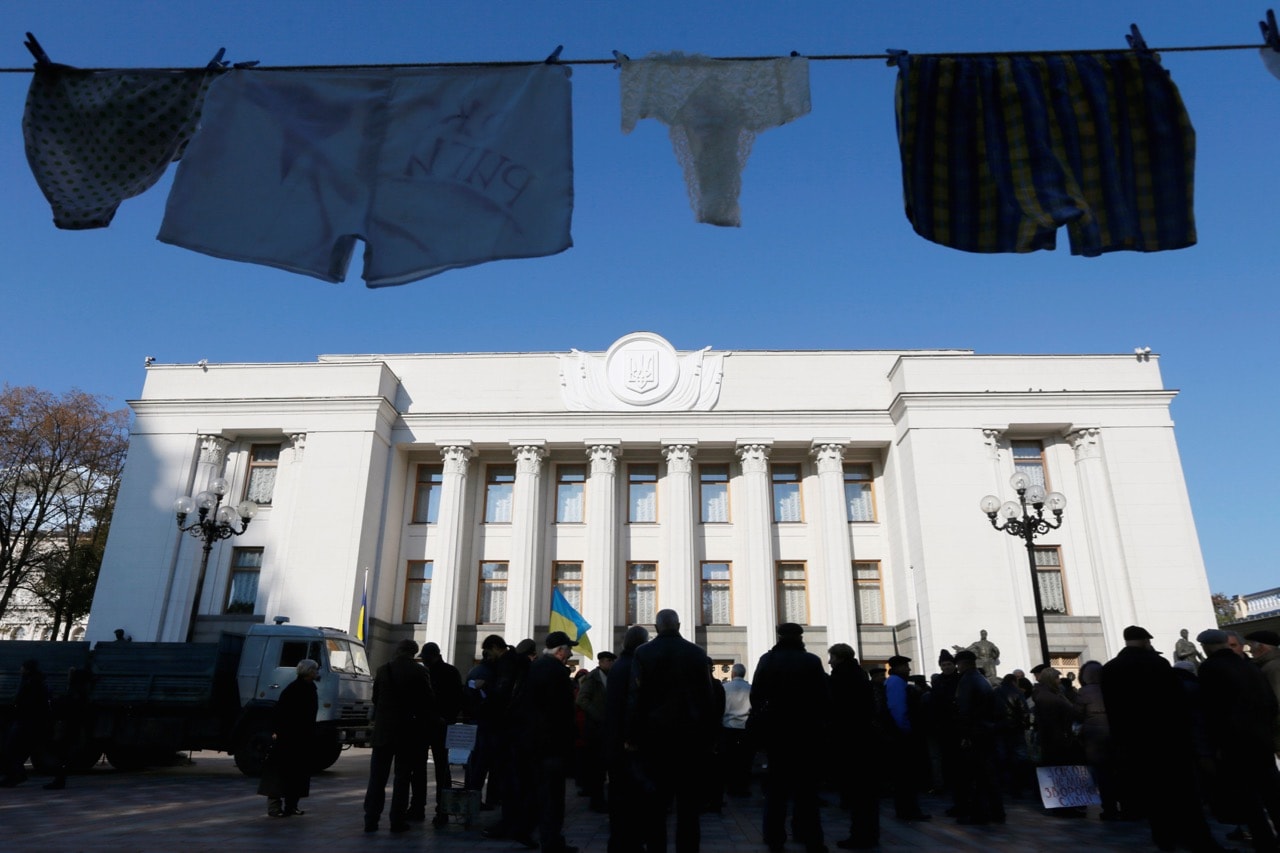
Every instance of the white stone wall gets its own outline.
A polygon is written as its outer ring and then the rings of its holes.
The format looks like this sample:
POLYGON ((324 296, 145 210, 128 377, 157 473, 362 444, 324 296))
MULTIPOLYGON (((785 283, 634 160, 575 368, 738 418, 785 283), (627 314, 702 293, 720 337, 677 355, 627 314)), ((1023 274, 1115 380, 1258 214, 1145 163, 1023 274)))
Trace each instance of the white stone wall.
POLYGON ((1178 455, 1157 359, 1141 362, 1130 356, 980 356, 965 351, 777 352, 676 351, 652 334, 625 336, 607 352, 325 356, 308 364, 152 366, 135 408, 136 424, 89 634, 100 640, 122 625, 137 639, 185 638, 201 544, 176 532, 171 502, 217 472, 230 479, 232 503, 242 494, 252 442, 282 443, 274 499, 243 535, 214 545, 200 602, 202 619, 222 613, 233 546, 264 548, 256 614, 354 630, 366 568, 376 644, 407 636, 436 641, 458 662, 474 655, 479 562, 510 559, 508 641, 543 630, 550 610, 552 561, 584 561, 584 609, 597 651, 612 645, 625 624, 625 565, 630 560, 659 562, 658 605, 679 607, 687 636, 697 633, 699 561, 732 562, 733 630, 711 629, 707 642, 751 665, 773 643, 777 560, 806 563, 811 646, 899 634, 928 671, 940 648, 970 643, 984 627, 1003 652, 1002 671, 1038 662, 1030 574, 1022 541, 994 532, 976 504, 988 492, 1012 499, 1010 439, 1041 439, 1049 482, 1068 497, 1065 526, 1037 541, 1061 546, 1071 618, 1049 618, 1054 650, 1105 659, 1117 650, 1120 629, 1137 620, 1159 637, 1212 623, 1208 589, 1178 455), (416 464, 440 464, 448 458, 454 511, 434 525, 411 524, 416 464), (862 632, 855 625, 850 559, 881 562, 886 627, 862 632), (483 524, 485 468, 520 461, 518 516, 508 525, 483 524), (839 458, 873 465, 877 521, 845 521, 839 458), (731 524, 705 525, 698 520, 698 465, 729 463, 731 524), (773 524, 768 464, 801 464, 804 523, 773 524), (582 525, 554 525, 556 465, 587 465, 586 516, 582 525), (627 524, 627 465, 658 464, 658 524, 627 524), (435 560, 429 623, 402 625, 407 562, 435 560), (226 446, 221 463, 201 462, 202 436, 214 436, 226 446))

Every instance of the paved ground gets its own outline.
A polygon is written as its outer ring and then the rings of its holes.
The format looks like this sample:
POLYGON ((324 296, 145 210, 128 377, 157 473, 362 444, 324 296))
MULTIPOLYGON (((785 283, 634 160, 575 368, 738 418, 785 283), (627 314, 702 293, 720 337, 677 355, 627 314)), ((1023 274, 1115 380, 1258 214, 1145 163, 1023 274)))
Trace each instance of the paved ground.
MULTIPOLYGON (((66 791, 44 791, 38 776, 16 788, 0 789, 0 849, 7 851, 217 851, 221 853, 294 850, 335 851, 466 851, 470 853, 526 853, 513 843, 482 839, 479 830, 493 820, 494 814, 486 811, 469 831, 458 824, 436 831, 428 825, 393 837, 384 827, 377 835, 363 833, 361 808, 369 755, 365 750, 347 751, 333 768, 313 778, 311 796, 301 803, 307 815, 282 820, 265 817, 265 799, 256 795, 256 782, 241 776, 228 755, 196 752, 188 765, 121 774, 103 764, 87 775, 71 777, 66 791)), ((930 823, 903 824, 893 820, 888 802, 882 804, 882 850, 937 850, 1036 851, 1054 849, 1101 851, 1154 850, 1144 824, 1100 822, 1095 806, 1086 819, 1049 818, 1028 801, 1010 803, 1006 826, 961 827, 941 815, 946 803, 926 797, 923 805, 936 816, 930 823)), ((762 799, 755 797, 730 800, 722 815, 704 815, 702 822, 703 853, 742 853, 765 850, 760 834, 762 799)), ((565 835, 585 853, 605 853, 607 836, 606 818, 587 810, 585 800, 570 790, 565 835)), ((836 807, 822 809, 828 845, 847 835, 847 815, 836 807)), ((789 853, 800 853, 804 848, 792 843, 789 853)), ((1217 827, 1220 841, 1227 827, 1217 827)))

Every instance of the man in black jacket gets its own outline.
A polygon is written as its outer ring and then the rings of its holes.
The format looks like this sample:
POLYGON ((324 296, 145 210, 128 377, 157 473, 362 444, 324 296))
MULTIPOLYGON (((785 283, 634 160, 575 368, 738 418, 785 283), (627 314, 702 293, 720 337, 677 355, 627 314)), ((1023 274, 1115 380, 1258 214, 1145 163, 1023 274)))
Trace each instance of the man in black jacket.
POLYGON ((878 728, 876 704, 870 678, 857 661, 854 651, 847 643, 837 643, 829 648, 830 684, 832 703, 832 718, 838 722, 830 731, 830 761, 844 800, 850 812, 850 830, 848 838, 836 842, 837 847, 844 849, 868 849, 878 845, 880 833, 878 798, 878 776, 882 765, 879 753, 881 735, 878 728))
POLYGON ((1003 706, 997 704, 994 690, 988 679, 977 667, 977 658, 973 651, 965 649, 956 653, 955 659, 958 675, 954 699, 954 721, 957 744, 955 772, 955 794, 959 824, 1005 823, 1005 813, 996 771, 996 734, 1003 706))
POLYGON ((794 803, 793 832, 809 853, 826 853, 819 815, 817 789, 822 764, 819 758, 828 739, 826 729, 832 714, 830 688, 821 660, 804 649, 802 626, 789 622, 778 625, 776 645, 761 657, 752 679, 751 707, 760 720, 759 737, 767 756, 766 801, 762 837, 771 852, 778 853, 785 849, 787 804, 789 799, 794 803))
MULTIPOLYGON (((447 727, 456 722, 461 709, 463 698, 463 685, 459 670, 442 658, 439 646, 432 641, 423 645, 420 656, 430 678, 439 716, 439 721, 431 720, 427 721, 425 734, 430 755, 433 762, 436 782, 436 809, 432 824, 438 828, 448 824, 442 801, 442 792, 452 787, 452 780, 446 744, 447 727)), ((416 812, 414 806, 421 810, 423 805, 411 804, 412 817, 419 818, 426 817, 416 812)))
POLYGON ((534 791, 527 793, 536 796, 538 834, 542 853, 577 853, 577 848, 566 843, 563 834, 566 778, 576 732, 573 686, 566 663, 575 644, 564 632, 556 631, 547 636, 543 652, 529 666, 526 674, 514 690, 512 701, 513 737, 532 762, 534 791))
POLYGON ((646 818, 641 833, 649 853, 666 853, 666 814, 673 799, 676 805, 676 850, 680 853, 697 853, 700 843, 699 818, 705 790, 703 775, 710 762, 709 750, 720 721, 714 714, 712 688, 704 650, 681 637, 679 617, 675 610, 665 609, 656 613, 657 636, 637 649, 633 658, 634 690, 630 692, 625 732, 626 749, 639 751, 646 778, 654 785, 656 801, 646 818))
POLYGON ((366 832, 376 832, 385 801, 385 786, 394 764, 393 790, 390 811, 390 829, 394 834, 408 829, 410 788, 415 773, 425 777, 426 746, 425 729, 439 721, 429 677, 425 669, 413 660, 419 646, 411 638, 398 642, 394 658, 377 669, 373 686, 374 720, 369 781, 364 802, 364 828, 366 832))

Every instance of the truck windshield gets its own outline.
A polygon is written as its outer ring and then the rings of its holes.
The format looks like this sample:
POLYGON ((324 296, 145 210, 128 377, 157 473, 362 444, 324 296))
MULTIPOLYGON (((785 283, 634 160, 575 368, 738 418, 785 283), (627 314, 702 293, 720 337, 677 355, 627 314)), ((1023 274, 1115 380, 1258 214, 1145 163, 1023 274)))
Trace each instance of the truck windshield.
POLYGON ((365 650, 362 645, 339 639, 327 638, 326 643, 328 651, 330 669, 335 672, 366 675, 371 674, 365 650))

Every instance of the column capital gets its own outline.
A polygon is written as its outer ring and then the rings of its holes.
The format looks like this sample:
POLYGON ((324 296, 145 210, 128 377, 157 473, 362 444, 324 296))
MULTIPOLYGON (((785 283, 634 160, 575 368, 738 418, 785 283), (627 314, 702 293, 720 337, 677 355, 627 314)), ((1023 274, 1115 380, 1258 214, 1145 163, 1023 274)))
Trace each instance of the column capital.
POLYGON ((511 442, 512 452, 517 464, 517 474, 535 474, 539 473, 542 461, 546 455, 545 441, 531 441, 529 442, 511 442))
POLYGON ((1097 427, 1082 427, 1070 431, 1065 434, 1065 438, 1075 452, 1076 461, 1094 458, 1100 458, 1101 452, 1100 444, 1101 430, 1097 427))
POLYGON ((303 432, 290 433, 288 438, 292 451, 292 461, 297 462, 301 461, 304 454, 307 437, 307 433, 303 432))
POLYGON ((750 474, 767 474, 768 468, 768 460, 772 443, 772 439, 750 440, 744 439, 737 442, 735 451, 741 461, 743 472, 750 474))
POLYGON ((208 434, 199 435, 201 445, 199 462, 217 466, 224 462, 227 451, 231 444, 230 440, 224 438, 218 435, 208 434))
POLYGON ((1006 430, 1001 427, 984 427, 982 430, 983 442, 987 449, 989 457, 993 459, 998 458, 999 445, 1003 439, 1006 430))
POLYGON ((469 445, 453 444, 439 446, 439 452, 443 462, 444 474, 465 474, 467 470, 469 461, 473 454, 473 449, 469 445))
POLYGON ((590 442, 585 452, 590 461, 592 475, 601 474, 611 475, 615 472, 617 459, 621 454, 620 442, 590 442))
POLYGON ((837 440, 820 439, 814 441, 810 452, 816 462, 818 473, 843 472, 843 462, 845 446, 844 442, 837 440))
POLYGON ((692 466, 692 460, 696 453, 696 441, 673 440, 663 442, 662 453, 668 465, 668 471, 671 473, 690 474, 692 466))

